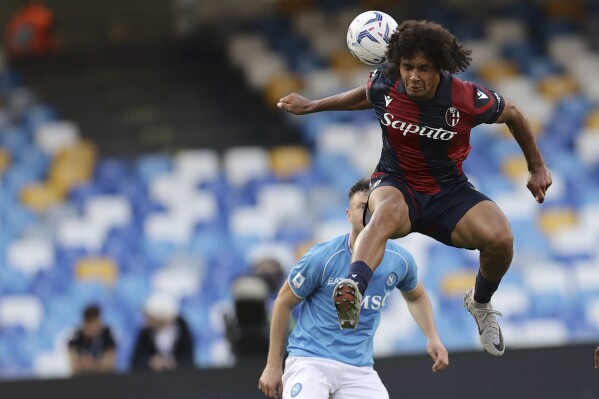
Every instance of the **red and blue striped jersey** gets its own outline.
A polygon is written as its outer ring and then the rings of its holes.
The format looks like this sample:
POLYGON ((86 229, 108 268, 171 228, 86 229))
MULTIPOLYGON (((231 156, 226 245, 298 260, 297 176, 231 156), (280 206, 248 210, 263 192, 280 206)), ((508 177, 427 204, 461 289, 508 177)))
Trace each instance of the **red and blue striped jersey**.
POLYGON ((401 80, 392 81, 378 68, 370 73, 367 94, 382 128, 383 146, 377 171, 393 175, 408 184, 412 190, 427 194, 433 194, 450 187, 466 179, 462 169, 462 164, 470 150, 470 133, 472 128, 483 123, 494 123, 502 112, 505 104, 504 99, 497 93, 479 84, 462 80, 446 72, 441 72, 439 84, 433 99, 418 102, 409 98, 401 80))

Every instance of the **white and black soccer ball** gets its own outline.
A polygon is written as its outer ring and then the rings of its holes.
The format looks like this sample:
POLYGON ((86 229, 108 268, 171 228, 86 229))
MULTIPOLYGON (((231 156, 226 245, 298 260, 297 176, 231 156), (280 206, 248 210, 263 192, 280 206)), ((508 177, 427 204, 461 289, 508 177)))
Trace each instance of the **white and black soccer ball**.
POLYGON ((398 25, 396 21, 389 15, 380 11, 367 11, 357 16, 350 24, 347 33, 347 45, 351 53, 360 61, 368 65, 378 65, 384 63, 386 59, 385 54, 391 34, 394 32, 398 25))

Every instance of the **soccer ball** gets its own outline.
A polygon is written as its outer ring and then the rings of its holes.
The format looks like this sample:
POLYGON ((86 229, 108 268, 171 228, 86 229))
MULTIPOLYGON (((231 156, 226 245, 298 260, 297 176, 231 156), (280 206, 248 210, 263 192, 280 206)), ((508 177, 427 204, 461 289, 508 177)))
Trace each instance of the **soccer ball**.
POLYGON ((367 11, 357 16, 350 24, 347 33, 347 45, 350 51, 357 59, 366 64, 371 65, 376 65, 384 63, 386 59, 385 53, 387 49, 390 36, 394 32, 398 25, 392 17, 385 13, 378 11, 367 11))

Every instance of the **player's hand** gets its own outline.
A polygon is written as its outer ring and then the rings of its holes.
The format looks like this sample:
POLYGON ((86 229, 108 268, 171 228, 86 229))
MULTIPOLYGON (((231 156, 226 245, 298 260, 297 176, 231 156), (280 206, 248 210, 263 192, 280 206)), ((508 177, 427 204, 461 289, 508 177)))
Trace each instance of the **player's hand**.
POLYGON ((599 346, 598 346, 595 351, 594 360, 594 364, 595 368, 599 368, 599 346))
POLYGON ((277 104, 277 107, 293 114, 297 115, 301 115, 306 114, 311 112, 312 101, 296 93, 292 93, 280 99, 277 104))
POLYGON ((268 397, 275 398, 281 398, 283 389, 282 378, 283 373, 281 367, 275 367, 267 365, 264 370, 259 380, 259 384, 258 388, 268 397))
POLYGON ((530 171, 527 184, 527 187, 531 192, 535 199, 539 203, 543 203, 547 189, 551 186, 552 182, 551 174, 545 165, 537 168, 530 171))
POLYGON ((433 359, 434 363, 432 367, 432 371, 435 372, 439 371, 447 367, 449 363, 447 351, 439 339, 437 338, 428 340, 426 347, 428 353, 431 357, 433 359))

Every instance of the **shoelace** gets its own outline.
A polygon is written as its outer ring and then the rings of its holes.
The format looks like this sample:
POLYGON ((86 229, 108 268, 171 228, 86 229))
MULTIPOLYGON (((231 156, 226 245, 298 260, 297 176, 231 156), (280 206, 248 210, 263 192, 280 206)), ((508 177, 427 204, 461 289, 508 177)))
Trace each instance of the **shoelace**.
POLYGON ((475 306, 474 310, 477 314, 477 317, 481 319, 484 324, 485 322, 485 327, 488 327, 491 334, 493 334, 493 338, 499 338, 499 328, 497 323, 492 323, 486 324, 485 321, 488 316, 502 316, 501 312, 493 309, 485 308, 476 308, 475 306))

